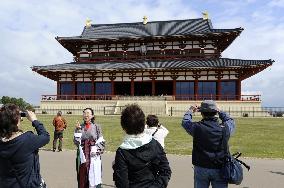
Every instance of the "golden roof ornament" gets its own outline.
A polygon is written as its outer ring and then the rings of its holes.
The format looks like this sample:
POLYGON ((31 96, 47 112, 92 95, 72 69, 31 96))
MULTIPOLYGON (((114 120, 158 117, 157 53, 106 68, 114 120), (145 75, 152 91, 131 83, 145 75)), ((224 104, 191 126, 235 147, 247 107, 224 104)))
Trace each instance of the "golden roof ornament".
POLYGON ((91 27, 92 21, 91 19, 87 18, 86 21, 86 27, 91 27))
POLYGON ((208 11, 204 11, 203 13, 202 11, 203 17, 204 20, 208 20, 209 18, 209 16, 208 11))
POLYGON ((143 19, 143 24, 146 25, 148 21, 148 20, 147 16, 144 16, 143 19))

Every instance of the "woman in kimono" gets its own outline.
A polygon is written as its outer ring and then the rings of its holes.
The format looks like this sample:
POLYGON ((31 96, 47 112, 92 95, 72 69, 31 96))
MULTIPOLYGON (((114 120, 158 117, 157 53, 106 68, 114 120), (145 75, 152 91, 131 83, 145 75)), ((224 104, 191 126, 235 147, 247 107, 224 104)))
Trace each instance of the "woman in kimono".
POLYGON ((83 117, 84 123, 80 124, 78 121, 77 123, 74 135, 74 143, 78 146, 77 152, 76 165, 78 188, 100 188, 102 183, 102 170, 101 155, 104 151, 105 144, 105 140, 103 139, 101 127, 95 123, 94 111, 90 108, 86 108, 83 112, 83 117))

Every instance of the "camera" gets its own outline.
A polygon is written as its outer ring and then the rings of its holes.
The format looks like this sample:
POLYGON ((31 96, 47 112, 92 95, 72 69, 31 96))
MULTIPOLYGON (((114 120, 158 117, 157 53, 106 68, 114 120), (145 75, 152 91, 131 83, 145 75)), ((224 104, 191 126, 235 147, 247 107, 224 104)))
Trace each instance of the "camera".
POLYGON ((20 116, 23 117, 27 117, 27 112, 20 112, 20 116))

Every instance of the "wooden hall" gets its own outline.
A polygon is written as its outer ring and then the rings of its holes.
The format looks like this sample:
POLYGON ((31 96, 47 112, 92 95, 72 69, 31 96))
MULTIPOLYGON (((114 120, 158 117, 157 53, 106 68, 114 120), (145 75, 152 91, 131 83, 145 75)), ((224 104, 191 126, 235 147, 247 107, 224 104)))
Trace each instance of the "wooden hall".
POLYGON ((242 32, 244 28, 222 29, 214 29, 210 19, 200 18, 197 19, 159 21, 147 22, 145 18, 143 22, 131 23, 103 24, 92 24, 88 21, 80 36, 70 37, 56 37, 57 41, 66 49, 73 54, 74 62, 44 66, 33 66, 32 70, 48 78, 57 82, 57 94, 42 94, 42 100, 117 100, 139 96, 143 98, 150 96, 162 100, 173 101, 188 100, 192 101, 210 99, 221 101, 261 101, 260 95, 242 95, 242 81, 256 74, 273 64, 273 60, 250 60, 222 58, 222 53, 242 32))

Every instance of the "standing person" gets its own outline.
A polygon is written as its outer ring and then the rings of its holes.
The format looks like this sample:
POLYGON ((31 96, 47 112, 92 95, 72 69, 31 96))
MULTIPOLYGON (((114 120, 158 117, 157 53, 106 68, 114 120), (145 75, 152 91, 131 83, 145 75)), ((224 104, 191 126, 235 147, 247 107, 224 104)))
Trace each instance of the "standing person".
POLYGON ((62 147, 63 133, 64 131, 67 127, 67 123, 65 119, 65 118, 62 117, 62 112, 60 111, 58 111, 57 116, 54 117, 53 121, 53 125, 55 129, 54 132, 53 148, 53 152, 57 151, 56 150, 57 141, 59 138, 58 152, 62 151, 62 147))
POLYGON ((77 174, 78 188, 100 188, 102 183, 102 170, 101 155, 104 151, 105 145, 105 141, 103 138, 102 131, 100 125, 95 123, 95 119, 94 112, 92 108, 86 108, 83 112, 83 118, 84 122, 81 124, 77 122, 74 135, 74 142, 78 147, 77 151, 76 166, 77 174))
POLYGON ((156 188, 163 188, 167 187, 169 181, 171 176, 171 171, 168 160, 164 151, 160 144, 148 134, 144 133, 145 123, 145 116, 143 112, 138 105, 133 104, 128 106, 122 111, 121 119, 121 123, 122 129, 127 133, 122 143, 119 147, 116 152, 115 159, 113 167, 114 172, 113 175, 113 179, 117 188, 149 188, 147 187, 156 188))
POLYGON ((227 151, 222 151, 222 136, 224 127, 225 128, 230 130, 226 132, 230 135, 224 135, 227 142, 228 142, 229 138, 233 133, 235 128, 235 123, 233 119, 226 113, 219 110, 216 105, 215 101, 211 100, 206 100, 202 102, 200 107, 195 106, 191 106, 189 110, 185 114, 182 123, 183 128, 193 137, 192 164, 194 165, 194 188, 208 188, 211 182, 212 188, 228 188, 228 183, 221 176, 220 169, 222 165, 222 160, 226 152, 227 151), (200 111, 202 116, 202 120, 197 122, 192 122, 192 112, 200 111), (222 122, 220 124, 217 117, 214 116, 218 114, 222 122))
POLYGON ((159 123, 159 120, 157 116, 155 115, 148 115, 146 119, 146 127, 145 131, 148 135, 149 134, 160 143, 163 148, 164 148, 165 145, 164 142, 165 137, 167 136, 169 132, 163 125, 159 123))
POLYGON ((20 111, 18 106, 13 104, 6 104, 0 108, 0 187, 3 188, 25 188, 23 187, 36 188, 42 186, 43 182, 40 173, 39 155, 38 154, 39 149, 48 143, 50 139, 49 133, 47 132, 42 123, 38 121, 36 116, 32 111, 27 111, 24 113, 29 121, 32 122, 32 126, 36 129, 37 135, 30 131, 24 132, 20 130, 20 124, 21 120, 20 111))

